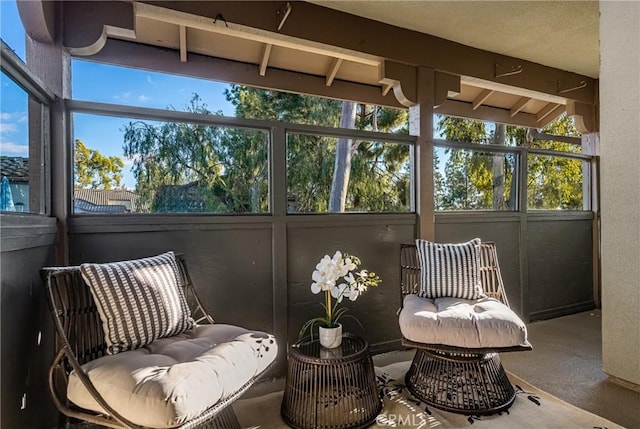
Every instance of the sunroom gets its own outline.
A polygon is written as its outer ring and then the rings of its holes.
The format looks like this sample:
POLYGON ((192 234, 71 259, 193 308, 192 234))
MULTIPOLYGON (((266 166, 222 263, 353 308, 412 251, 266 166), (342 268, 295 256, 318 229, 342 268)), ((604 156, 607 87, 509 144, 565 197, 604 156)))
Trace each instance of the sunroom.
MULTIPOLYGON (((291 2, 17 1, 13 16, 26 33, 24 54, 2 35, 2 174, 11 190, 11 202, 1 201, 2 427, 58 427, 62 419, 51 403, 46 376, 53 357, 53 327, 39 273, 42 267, 142 258, 171 250, 184 254, 203 305, 221 321, 274 333, 281 347, 270 377, 285 376, 288 344, 296 342, 301 326, 318 312, 318 297, 310 293, 311 274, 320 257, 338 250, 357 256, 383 280, 349 308, 363 326, 345 321, 346 328, 367 341, 373 355, 402 350, 396 312, 400 304, 400 245, 420 238, 450 244, 477 238, 495 242, 510 306, 535 332, 540 323, 572 324, 581 317, 601 319, 602 357, 594 356, 605 380, 623 384, 628 404, 638 399, 640 331, 634 317, 640 304, 638 139, 639 3, 579 2, 291 2), (196 142, 217 141, 209 154, 196 142)), ((605 417, 621 425, 640 424, 632 414, 617 421, 612 410, 605 417)), ((513 367, 528 365, 514 356, 513 367)))

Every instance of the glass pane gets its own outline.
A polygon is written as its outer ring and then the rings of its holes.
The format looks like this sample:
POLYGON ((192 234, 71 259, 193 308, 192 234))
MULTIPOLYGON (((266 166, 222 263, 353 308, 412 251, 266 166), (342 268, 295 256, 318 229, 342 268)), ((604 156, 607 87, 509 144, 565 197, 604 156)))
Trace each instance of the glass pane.
POLYGON ((228 84, 203 79, 105 64, 74 59, 72 63, 72 91, 74 99, 115 104, 173 110, 234 116, 234 108, 231 102, 225 97, 225 90, 229 88, 228 84), (102 85, 96 85, 97 80, 102 85))
POLYGON ((527 197, 528 209, 557 210, 583 210, 583 166, 585 167, 584 172, 588 171, 588 164, 582 160, 560 157, 530 154, 528 158, 528 193, 527 197))
POLYGON ((444 211, 453 210, 517 210, 517 183, 514 179, 517 155, 513 153, 485 152, 477 152, 472 150, 436 147, 434 153, 434 200, 436 210, 444 211))
POLYGON ((27 93, 4 73, 0 73, 1 92, 0 103, 1 108, 0 117, 0 173, 2 182, 0 193, 0 211, 38 212, 37 204, 30 205, 30 198, 38 200, 38 187, 30 186, 30 168, 38 167, 38 162, 34 162, 32 167, 29 161, 29 124, 28 103, 29 97, 27 93))
POLYGON ((387 133, 408 133, 408 110, 389 108, 352 102, 345 102, 321 97, 268 90, 239 85, 231 85, 230 89, 226 92, 227 98, 235 107, 236 116, 245 118, 260 119, 299 124, 310 124, 331 127, 340 127, 343 110, 355 113, 353 128, 360 130, 375 131, 387 133))
POLYGON ((300 134, 287 134, 287 193, 289 213, 389 212, 411 212, 411 164, 410 160, 411 146, 377 141, 356 140, 300 134), (336 150, 338 146, 340 155, 336 163, 336 150))
POLYGON ((268 135, 265 131, 239 129, 183 123, 140 120, 74 113, 74 213, 208 213, 231 214, 268 212, 268 135))

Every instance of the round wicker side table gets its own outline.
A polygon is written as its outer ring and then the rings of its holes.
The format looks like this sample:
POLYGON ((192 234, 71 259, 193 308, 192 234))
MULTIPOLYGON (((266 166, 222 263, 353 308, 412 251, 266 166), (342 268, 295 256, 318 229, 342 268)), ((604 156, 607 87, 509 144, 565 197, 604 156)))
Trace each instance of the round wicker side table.
POLYGON ((297 342, 289 349, 287 378, 281 410, 282 417, 287 424, 296 429, 332 429, 363 428, 372 424, 383 407, 377 388, 373 364, 369 351, 368 343, 364 339, 344 333, 341 347, 333 349, 326 349, 320 345, 318 339, 311 340, 307 338, 297 342))

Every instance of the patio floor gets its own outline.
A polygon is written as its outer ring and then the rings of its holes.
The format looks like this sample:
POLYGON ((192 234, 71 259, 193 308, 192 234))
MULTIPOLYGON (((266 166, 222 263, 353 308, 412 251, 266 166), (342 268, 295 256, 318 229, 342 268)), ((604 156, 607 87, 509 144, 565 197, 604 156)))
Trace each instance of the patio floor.
MULTIPOLYGON (((602 359, 601 314, 600 309, 528 324, 528 332, 530 341, 534 347, 533 351, 501 354, 502 363, 506 370, 511 372, 535 386, 575 406, 601 416, 628 428, 640 428, 640 392, 626 388, 612 381, 602 370, 602 359)), ((373 358, 377 365, 385 365, 392 362, 411 359, 413 351, 387 353, 373 358)))
MULTIPOLYGON (((640 428, 640 392, 626 388, 614 382, 602 371, 601 328, 601 310, 596 310, 528 324, 529 337, 534 349, 529 352, 507 353, 500 354, 504 368, 533 385, 573 405, 601 416, 630 429, 640 428)), ((407 350, 373 356, 374 363, 378 366, 411 359, 413 355, 413 350, 407 350)), ((284 389, 284 379, 278 379, 271 382, 259 383, 249 393, 249 397, 284 389)))
POLYGON ((612 381, 602 370, 602 357, 601 314, 600 309, 533 323, 528 326, 530 341, 535 349, 531 352, 502 354, 501 358, 505 369, 519 376, 531 384, 580 408, 587 410, 628 428, 640 428, 640 392, 626 388, 612 381))
MULTIPOLYGON (((524 379, 531 384, 573 405, 596 414, 631 429, 640 427, 640 392, 629 389, 613 382, 602 370, 601 331, 601 312, 597 310, 533 323, 528 326, 530 340, 534 347, 534 351, 500 354, 505 369, 524 379)), ((257 396, 284 389, 284 378, 256 384, 245 397, 257 396)), ((374 363, 378 366, 411 359, 414 350, 406 350, 374 356, 374 363)), ((90 425, 74 425, 75 428, 94 428, 90 425)))

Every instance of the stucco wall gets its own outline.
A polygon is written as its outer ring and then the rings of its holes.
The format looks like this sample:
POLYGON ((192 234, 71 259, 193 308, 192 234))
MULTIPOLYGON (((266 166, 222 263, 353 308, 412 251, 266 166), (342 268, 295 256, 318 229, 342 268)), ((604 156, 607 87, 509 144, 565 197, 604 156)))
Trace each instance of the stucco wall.
POLYGON ((605 373, 640 385, 640 324, 638 320, 640 301, 640 100, 640 2, 618 2, 600 1, 601 18, 600 23, 601 69, 600 80, 601 134, 602 274, 603 340, 603 362, 605 373))

